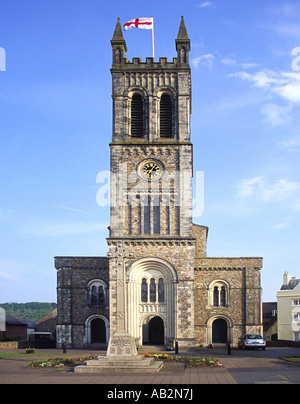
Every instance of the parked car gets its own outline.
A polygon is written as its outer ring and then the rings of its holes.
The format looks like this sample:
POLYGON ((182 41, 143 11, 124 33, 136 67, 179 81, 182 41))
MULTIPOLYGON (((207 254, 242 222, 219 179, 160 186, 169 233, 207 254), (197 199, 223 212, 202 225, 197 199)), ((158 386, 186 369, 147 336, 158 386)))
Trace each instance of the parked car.
POLYGON ((253 349, 258 348, 262 348, 264 351, 266 347, 266 343, 262 336, 258 334, 246 334, 239 340, 238 344, 238 348, 246 350, 244 349, 251 348, 253 349))

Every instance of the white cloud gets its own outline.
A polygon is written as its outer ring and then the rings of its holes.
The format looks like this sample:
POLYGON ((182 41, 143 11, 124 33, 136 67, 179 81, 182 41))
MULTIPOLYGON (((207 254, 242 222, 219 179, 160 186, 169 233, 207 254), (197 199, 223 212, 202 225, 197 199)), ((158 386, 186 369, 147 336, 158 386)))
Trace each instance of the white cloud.
POLYGON ((230 75, 230 77, 237 77, 244 81, 248 81, 252 83, 256 87, 271 91, 274 95, 275 93, 285 100, 289 101, 293 103, 300 103, 300 73, 294 72, 282 72, 278 73, 271 70, 263 70, 252 74, 247 72, 238 72, 230 75))
POLYGON ((300 73, 292 72, 288 72, 286 73, 282 73, 282 80, 284 80, 283 84, 275 85, 274 87, 274 91, 280 95, 283 98, 289 101, 296 103, 300 103, 300 73))
POLYGON ((210 1, 206 1, 197 5, 199 6, 197 7, 202 8, 207 8, 212 6, 213 4, 214 3, 210 1))
POLYGON ((267 71, 260 71, 255 73, 241 72, 234 73, 229 76, 232 77, 237 77, 244 81, 248 81, 254 84, 255 87, 267 89, 271 87, 272 84, 277 84, 275 85, 283 84, 283 83, 282 79, 281 82, 277 73, 269 70, 265 70, 267 71))
POLYGON ((289 209, 296 211, 300 211, 300 182, 295 181, 291 181, 287 179, 278 179, 273 182, 268 181, 264 176, 258 176, 251 179, 243 179, 237 183, 237 192, 239 197, 243 199, 251 197, 264 203, 277 203, 282 204, 289 209))
MULTIPOLYGON (((300 183, 295 181, 291 181, 284 179, 278 179, 273 184, 269 184, 265 183, 263 187, 261 195, 263 201, 268 202, 285 202, 289 201, 294 198, 299 198, 300 183)), ((299 202, 298 207, 299 209, 299 202)))
POLYGON ((256 63, 246 62, 242 63, 241 65, 243 69, 247 69, 254 68, 260 66, 256 63))
POLYGON ((279 223, 279 224, 272 226, 268 229, 272 230, 280 230, 288 227, 289 226, 288 223, 279 223))
POLYGON ((229 77, 236 77, 244 81, 250 82, 254 87, 262 89, 275 102, 270 102, 262 106, 261 111, 266 121, 273 126, 279 126, 287 124, 291 121, 292 117, 293 108, 300 106, 300 73, 294 72, 277 72, 270 70, 263 70, 253 73, 251 73, 244 71, 231 74, 229 77), (281 105, 283 101, 285 105, 281 105))
POLYGON ((284 141, 280 142, 280 145, 288 151, 292 152, 297 151, 295 152, 300 151, 300 138, 298 137, 299 138, 295 137, 297 138, 291 138, 290 140, 286 141, 284 141))
POLYGON ((283 107, 279 105, 271 103, 269 103, 263 106, 261 111, 265 118, 267 122, 271 124, 271 126, 279 126, 284 125, 291 121, 291 109, 290 105, 283 107))
POLYGON ((263 179, 263 177, 259 176, 251 179, 245 179, 238 182, 237 186, 238 192, 238 196, 242 198, 245 198, 251 196, 256 188, 259 187, 260 189, 263 179))
POLYGON ((193 59, 192 62, 195 68, 196 68, 200 65, 205 66, 212 69, 215 58, 216 57, 212 54, 204 54, 206 55, 199 56, 193 59))
POLYGON ((229 57, 221 59, 221 61, 220 62, 225 65, 235 65, 237 63, 234 57, 229 57))

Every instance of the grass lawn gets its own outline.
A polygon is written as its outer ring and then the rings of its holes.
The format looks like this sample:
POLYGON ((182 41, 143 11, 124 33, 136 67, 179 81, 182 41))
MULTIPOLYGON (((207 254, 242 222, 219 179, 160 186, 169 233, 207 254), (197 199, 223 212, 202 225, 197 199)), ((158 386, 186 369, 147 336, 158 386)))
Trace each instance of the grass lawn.
MULTIPOLYGON (((31 354, 27 354, 24 352, 1 352, 0 350, 0 358, 12 358, 29 356, 31 354)), ((55 353, 40 352, 35 356, 52 355, 56 355, 57 357, 57 354, 55 353)))
POLYGON ((300 363, 300 357, 284 357, 286 358, 282 358, 282 359, 294 362, 296 362, 300 363))

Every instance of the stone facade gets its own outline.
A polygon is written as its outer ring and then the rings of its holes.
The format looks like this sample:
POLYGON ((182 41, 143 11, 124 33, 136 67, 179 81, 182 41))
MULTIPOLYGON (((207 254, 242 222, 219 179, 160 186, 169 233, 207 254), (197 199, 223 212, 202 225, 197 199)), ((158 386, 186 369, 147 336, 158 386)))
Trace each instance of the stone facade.
POLYGON ((213 324, 216 319, 223 319, 227 326, 227 341, 230 341, 235 347, 242 334, 248 332, 262 334, 262 328, 261 287, 260 272, 262 265, 262 258, 195 258, 195 332, 197 341, 204 341, 208 345, 213 343, 213 334, 212 330, 213 324), (225 288, 225 293, 224 302, 219 301, 216 305, 214 292, 216 286, 219 294, 221 287, 225 288))
POLYGON ((55 264, 58 274, 57 292, 58 297, 57 335, 59 346, 64 340, 70 347, 85 347, 118 340, 118 348, 109 345, 108 351, 122 350, 122 344, 131 345, 130 339, 134 340, 136 345, 149 344, 167 344, 175 340, 182 346, 206 345, 218 342, 236 344, 242 333, 249 331, 261 332, 262 323, 260 274, 262 258, 208 258, 206 252, 208 227, 192 224, 192 183, 193 167, 192 144, 190 140, 191 92, 191 73, 189 63, 190 41, 182 18, 176 42, 177 57, 170 61, 162 57, 157 63, 152 57, 143 62, 138 58, 128 61, 125 56, 127 49, 119 20, 111 42, 113 58, 112 70, 113 132, 111 145, 111 215, 107 257, 56 257, 55 264))
MULTIPOLYGON (((92 302, 92 297, 93 283, 97 284, 97 282, 106 285, 106 295, 108 295, 108 286, 109 282, 108 277, 108 259, 103 257, 55 257, 55 265, 57 273, 57 342, 59 347, 64 340, 70 346, 75 348, 80 347, 86 347, 91 345, 91 321, 96 318, 102 319, 108 325, 109 310, 107 297, 103 304, 99 304, 99 301, 92 302)), ((107 331, 106 339, 107 341, 108 331, 107 331)))

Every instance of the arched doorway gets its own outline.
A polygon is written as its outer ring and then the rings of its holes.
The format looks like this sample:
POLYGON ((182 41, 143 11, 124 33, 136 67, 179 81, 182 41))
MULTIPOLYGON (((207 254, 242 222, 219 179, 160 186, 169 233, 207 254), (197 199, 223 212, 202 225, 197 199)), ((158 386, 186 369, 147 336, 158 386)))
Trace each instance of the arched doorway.
POLYGON ((127 283, 128 297, 128 329, 130 333, 136 340, 138 346, 150 344, 163 344, 167 341, 174 339, 176 334, 175 330, 176 320, 175 316, 176 310, 176 299, 175 286, 177 282, 177 274, 173 266, 163 259, 157 258, 144 258, 133 263, 128 272, 129 283, 127 283))
POLYGON ((94 318, 91 322, 91 343, 106 343, 106 326, 104 320, 100 318, 94 318))
POLYGON ((161 317, 155 316, 149 321, 148 326, 148 344, 153 345, 164 345, 164 323, 161 317))
POLYGON ((228 339, 227 334, 228 336, 227 327, 227 322, 223 319, 215 319, 212 325, 212 343, 227 343, 228 341, 228 339))

